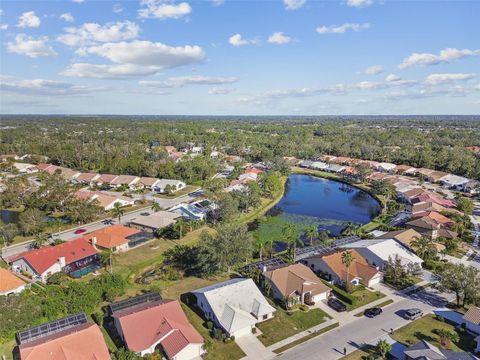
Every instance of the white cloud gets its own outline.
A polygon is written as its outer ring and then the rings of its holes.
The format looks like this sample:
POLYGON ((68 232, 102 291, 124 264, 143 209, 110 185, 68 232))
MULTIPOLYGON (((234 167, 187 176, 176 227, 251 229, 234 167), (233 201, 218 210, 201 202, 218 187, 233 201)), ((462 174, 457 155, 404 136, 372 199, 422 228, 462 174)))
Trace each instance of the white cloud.
POLYGON ((400 77, 394 74, 389 74, 385 79, 386 82, 393 82, 400 81, 401 79, 400 77))
POLYGON ((463 58, 480 55, 480 49, 478 50, 462 49, 462 50, 454 48, 447 48, 440 51, 438 55, 430 53, 412 53, 409 57, 405 58, 398 68, 403 69, 415 66, 423 66, 436 65, 442 63, 449 63, 463 58))
POLYGON ((208 94, 213 95, 226 95, 232 92, 233 90, 229 88, 219 87, 212 87, 208 92, 208 94))
POLYGON ((385 87, 386 86, 382 83, 378 82, 367 81, 363 81, 358 83, 355 85, 358 89, 364 90, 368 90, 377 89, 385 87))
POLYGON ((283 0, 284 5, 287 10, 296 10, 302 7, 306 2, 306 0, 283 0))
POLYGON ((60 18, 61 19, 67 22, 74 22, 74 18, 71 13, 64 13, 59 16, 60 18))
POLYGON ((64 29, 66 33, 57 37, 57 41, 69 46, 81 46, 103 42, 113 42, 132 39, 137 37, 140 31, 139 27, 136 23, 129 21, 108 23, 103 26, 95 23, 86 23, 79 27, 69 27, 64 29))
POLYGON ((342 34, 348 31, 349 30, 356 32, 366 29, 370 28, 370 24, 368 23, 358 24, 360 23, 347 23, 337 26, 323 26, 317 27, 316 31, 320 34, 327 34, 331 33, 336 34, 342 34))
POLYGON ((224 4, 225 0, 211 0, 212 5, 215 6, 220 6, 224 4))
POLYGON ((243 39, 241 35, 241 34, 236 33, 238 34, 232 35, 229 39, 229 43, 234 46, 238 47, 239 46, 256 44, 260 43, 258 38, 250 39, 243 39))
POLYGON ((154 74, 163 69, 172 68, 200 62, 204 59, 205 54, 202 48, 198 46, 194 46, 172 47, 159 42, 141 41, 110 43, 79 49, 78 53, 84 55, 93 54, 107 59, 116 64, 103 64, 99 65, 86 63, 81 63, 73 64, 62 73, 67 76, 102 78, 107 78, 111 79, 150 75, 154 74))
POLYGON ((140 18, 153 18, 162 20, 170 18, 177 19, 185 16, 191 13, 192 9, 190 5, 186 2, 182 2, 177 4, 172 1, 168 0, 142 0, 141 3, 142 9, 141 7, 138 11, 140 18))
POLYGON ((436 85, 454 82, 457 81, 464 81, 472 79, 476 77, 476 74, 470 73, 445 73, 441 74, 432 74, 428 76, 425 80, 426 85, 436 85))
POLYGON ((347 0, 347 5, 351 7, 358 7, 356 8, 362 7, 366 7, 371 5, 375 2, 372 0, 347 0))
POLYGON ((113 5, 113 12, 116 13, 120 13, 124 11, 124 10, 121 4, 118 3, 113 5))
POLYGON ((0 24, 0 30, 7 30, 9 26, 8 24, 0 24))
POLYGON ((284 35, 284 33, 282 32, 275 32, 268 38, 268 42, 274 44, 279 44, 277 45, 285 44, 289 43, 291 41, 291 37, 284 35))
POLYGON ((50 45, 47 44, 48 40, 48 37, 40 37, 36 39, 32 37, 25 34, 17 34, 14 42, 7 42, 7 48, 8 52, 27 56, 33 58, 44 56, 56 56, 57 54, 50 45))
POLYGON ((32 28, 39 27, 41 23, 40 18, 36 16, 34 11, 30 11, 28 12, 24 12, 18 19, 17 27, 25 28, 28 27, 32 28))
POLYGON ((95 89, 83 86, 80 86, 70 83, 59 81, 41 79, 21 80, 10 78, 5 80, 0 81, 0 90, 4 92, 15 93, 26 95, 55 96, 61 96, 84 95, 100 89, 95 89))
POLYGON ((164 81, 139 81, 139 84, 143 86, 158 88, 163 88, 182 87, 188 85, 218 85, 232 83, 237 82, 239 78, 233 77, 213 77, 197 75, 192 76, 188 76, 170 77, 164 81))
POLYGON ((374 65, 365 69, 364 73, 368 75, 375 75, 383 72, 384 70, 383 66, 379 65, 374 65))
POLYGON ((72 2, 77 3, 82 3, 86 1, 84 0, 72 0, 72 2))

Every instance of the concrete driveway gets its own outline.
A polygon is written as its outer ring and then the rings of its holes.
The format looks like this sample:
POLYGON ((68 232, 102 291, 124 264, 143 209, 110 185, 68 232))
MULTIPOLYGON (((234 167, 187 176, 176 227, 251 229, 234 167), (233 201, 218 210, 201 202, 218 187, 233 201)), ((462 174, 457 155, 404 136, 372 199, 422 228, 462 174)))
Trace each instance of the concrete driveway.
POLYGON ((410 297, 404 297, 399 301, 385 308, 383 314, 373 319, 362 317, 357 320, 337 328, 287 351, 278 357, 283 360, 294 360, 298 359, 307 360, 312 359, 333 360, 340 359, 343 355, 344 347, 350 353, 367 344, 376 342, 380 338, 388 334, 391 328, 396 329, 409 323, 409 321, 403 318, 405 311, 410 308, 419 308, 426 313, 431 313, 434 309, 444 306, 451 297, 433 290, 429 290, 417 293, 410 297))
POLYGON ((272 351, 268 350, 257 338, 254 334, 249 334, 235 339, 236 343, 242 350, 247 356, 242 359, 254 359, 265 360, 273 358, 275 355, 272 351))

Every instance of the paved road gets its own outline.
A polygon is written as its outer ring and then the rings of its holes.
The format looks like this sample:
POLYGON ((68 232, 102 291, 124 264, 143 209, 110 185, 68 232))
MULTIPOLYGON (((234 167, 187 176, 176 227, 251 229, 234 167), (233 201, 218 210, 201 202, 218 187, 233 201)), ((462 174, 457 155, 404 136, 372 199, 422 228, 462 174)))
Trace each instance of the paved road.
MULTIPOLYGON (((162 208, 167 209, 184 202, 190 202, 197 198, 202 194, 199 190, 194 193, 187 194, 173 199, 167 199, 153 198, 159 203, 162 208)), ((14 245, 2 250, 1 253, 3 258, 7 258, 26 251, 30 250, 30 243, 23 243, 25 244, 14 245)), ((52 234, 53 238, 68 241, 80 237, 82 234, 75 234, 75 230, 79 228, 74 228, 74 229, 56 234, 52 234)), ((147 212, 151 213, 152 212, 147 206, 147 208, 136 210, 130 213, 124 215, 121 219, 121 224, 126 224, 130 221, 142 215, 139 213, 147 212)), ((94 231, 109 226, 102 221, 98 222, 94 222, 89 224, 82 225, 81 228, 87 230, 83 234, 94 231)), ((118 219, 113 219, 113 223, 118 223, 118 219)))
POLYGON ((414 307, 422 309, 425 313, 430 312, 439 307, 443 307, 447 301, 445 295, 441 294, 434 290, 429 290, 415 294, 409 298, 405 298, 391 305, 384 308, 384 313, 375 318, 371 319, 363 317, 346 325, 330 331, 325 334, 320 336, 289 350, 278 357, 283 360, 295 360, 299 359, 306 360, 333 360, 340 359, 343 355, 343 349, 346 348, 348 353, 353 352, 364 345, 375 341, 389 332, 391 328, 396 329, 405 325, 410 322, 402 317, 405 310, 414 307))

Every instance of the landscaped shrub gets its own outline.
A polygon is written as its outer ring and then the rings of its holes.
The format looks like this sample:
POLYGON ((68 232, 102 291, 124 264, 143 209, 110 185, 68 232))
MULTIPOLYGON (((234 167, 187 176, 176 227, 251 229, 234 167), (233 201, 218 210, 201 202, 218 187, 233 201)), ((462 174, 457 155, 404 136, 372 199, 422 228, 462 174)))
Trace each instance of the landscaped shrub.
POLYGON ((206 325, 207 325, 207 329, 210 331, 212 330, 214 325, 212 321, 208 321, 206 325))
POLYGON ((255 327, 253 328, 252 329, 252 333, 255 334, 257 333, 257 328, 255 327))
POLYGON ((345 302, 351 305, 355 305, 356 303, 356 298, 342 289, 332 284, 329 284, 336 296, 336 297, 345 302))
POLYGON ((299 306, 299 309, 306 312, 307 310, 308 312, 309 308, 307 305, 303 304, 299 306))

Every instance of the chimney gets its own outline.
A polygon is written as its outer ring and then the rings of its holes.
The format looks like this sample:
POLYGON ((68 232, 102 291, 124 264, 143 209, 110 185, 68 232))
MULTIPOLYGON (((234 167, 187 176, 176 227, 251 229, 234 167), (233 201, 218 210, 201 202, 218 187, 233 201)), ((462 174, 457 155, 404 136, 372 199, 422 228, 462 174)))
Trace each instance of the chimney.
POLYGON ((66 265, 65 257, 62 256, 57 259, 59 260, 57 260, 61 267, 62 268, 64 268, 66 265))
POLYGON ((95 236, 91 238, 91 242, 92 246, 96 249, 96 246, 97 240, 95 236))
POLYGON ((267 266, 264 265, 262 269, 262 272, 266 272, 267 270, 267 266))

